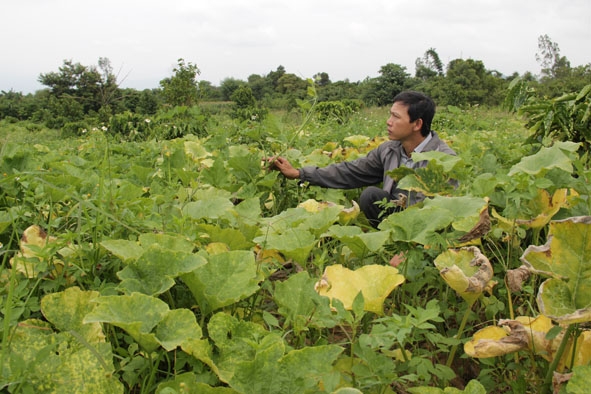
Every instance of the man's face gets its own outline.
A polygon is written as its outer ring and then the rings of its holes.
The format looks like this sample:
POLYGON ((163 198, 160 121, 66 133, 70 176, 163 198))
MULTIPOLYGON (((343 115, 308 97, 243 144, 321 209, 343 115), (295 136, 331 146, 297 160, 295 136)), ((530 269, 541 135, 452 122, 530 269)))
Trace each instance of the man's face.
POLYGON ((411 122, 408 113, 408 106, 401 102, 395 102, 392 106, 390 112, 390 116, 387 121, 388 136, 390 140, 403 141, 412 137, 417 130, 420 132, 420 119, 411 122))

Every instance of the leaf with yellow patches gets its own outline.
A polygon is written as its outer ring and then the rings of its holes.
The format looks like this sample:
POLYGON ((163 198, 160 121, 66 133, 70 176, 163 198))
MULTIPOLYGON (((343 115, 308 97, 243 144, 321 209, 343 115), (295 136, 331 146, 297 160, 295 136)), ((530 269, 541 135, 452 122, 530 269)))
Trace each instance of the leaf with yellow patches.
POLYGON ((339 205, 332 202, 326 201, 317 201, 313 199, 309 199, 297 205, 300 208, 304 208, 307 212, 312 213, 317 213, 325 209, 333 207, 337 207, 341 210, 338 214, 338 219, 340 224, 345 225, 357 218, 360 212, 359 205, 354 201, 352 201, 352 207, 346 209, 343 205, 339 205))
MULTIPOLYGON (((469 342, 465 343, 464 348, 467 355, 476 358, 484 358, 500 356, 527 349, 533 353, 549 361, 553 360, 563 339, 565 328, 556 336, 548 339, 548 333, 556 327, 550 318, 540 315, 535 318, 524 316, 518 317, 514 320, 499 320, 499 326, 490 326, 477 331, 469 342)), ((557 371, 580 365, 587 365, 591 360, 591 331, 583 331, 578 337, 575 347, 571 338, 568 342, 562 357, 557 366, 557 371)))
POLYGON ((527 343, 510 336, 504 328, 496 326, 490 326, 476 332, 471 340, 464 344, 464 350, 467 355, 476 358, 484 358, 501 356, 507 354, 523 349, 527 347, 527 343))
POLYGON ((40 273, 45 272, 51 269, 51 276, 55 278, 63 273, 64 262, 58 258, 54 258, 55 251, 50 244, 54 244, 57 240, 57 237, 49 236, 39 225, 33 225, 24 230, 20 243, 20 252, 10 259, 10 263, 20 272, 28 278, 36 278, 40 273))
POLYGON ((591 216, 583 216, 550 222, 548 239, 545 245, 539 246, 531 245, 526 249, 521 258, 524 263, 532 272, 551 277, 543 282, 538 291, 537 302, 542 313, 564 324, 568 324, 591 321, 591 241, 591 216))
POLYGON ((568 189, 557 189, 551 197, 547 190, 539 189, 536 197, 528 201, 524 208, 537 215, 531 219, 517 219, 515 223, 533 228, 541 228, 548 224, 552 218, 562 207, 567 205, 568 201, 567 196, 568 189))
POLYGON ((344 141, 351 143, 354 147, 359 148, 367 144, 370 139, 367 136, 363 135, 352 135, 354 136, 349 136, 345 138, 344 137, 344 141))
POLYGON ((347 310, 351 310, 353 306, 353 301, 360 291, 363 295, 364 301, 364 310, 379 314, 383 314, 383 304, 387 296, 399 285, 403 283, 405 279, 403 275, 399 274, 397 269, 391 266, 373 265, 367 265, 353 271, 339 264, 326 267, 324 274, 321 281, 317 283, 316 289, 319 294, 334 299, 339 299, 347 310))
POLYGON ((493 274, 493 270, 488 258, 482 254, 477 247, 472 246, 459 249, 451 249, 439 255, 435 260, 435 264, 444 280, 465 300, 472 305, 477 300, 484 291, 491 291, 496 282, 492 281, 493 274))

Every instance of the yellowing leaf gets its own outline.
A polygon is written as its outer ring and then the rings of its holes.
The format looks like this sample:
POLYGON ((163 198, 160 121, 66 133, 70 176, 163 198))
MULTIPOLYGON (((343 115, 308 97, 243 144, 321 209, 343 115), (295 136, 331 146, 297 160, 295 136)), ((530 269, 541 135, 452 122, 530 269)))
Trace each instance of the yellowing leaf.
POLYGON ((184 141, 184 148, 186 155, 190 157, 194 162, 199 162, 211 156, 211 153, 206 150, 201 144, 195 141, 184 141))
POLYGON ((312 213, 316 213, 328 206, 332 206, 336 205, 334 203, 324 202, 320 202, 313 199, 309 199, 299 204, 298 207, 303 208, 308 212, 312 213))
POLYGON ((410 350, 404 349, 404 354, 402 349, 398 348, 391 350, 383 350, 382 353, 400 362, 404 362, 408 360, 412 359, 412 353, 410 350))
POLYGON ((435 260, 435 264, 444 280, 465 300, 471 304, 477 300, 484 291, 491 291, 496 282, 492 281, 493 274, 493 270, 489 260, 480 251, 477 247, 472 246, 459 249, 451 249, 439 255, 435 260))
POLYGON ((590 365, 591 361, 591 331, 584 331, 578 338, 576 347, 574 347, 575 351, 574 359, 572 356, 573 350, 572 346, 569 351, 564 358, 564 359, 568 360, 573 359, 573 366, 590 365))
POLYGON ((563 324, 591 321, 591 287, 590 283, 591 275, 591 216, 581 216, 550 222, 548 238, 546 244, 541 246, 531 245, 526 249, 521 258, 524 263, 532 272, 551 277, 543 282, 538 291, 537 302, 541 312, 563 324))
POLYGON ((316 284, 316 289, 319 294, 333 299, 337 299, 341 301, 346 309, 351 310, 356 296, 361 290, 364 300, 364 310, 379 314, 383 314, 383 303, 387 296, 399 285, 403 283, 405 279, 403 275, 399 274, 397 269, 389 266, 375 265, 367 265, 353 271, 339 264, 326 267, 322 280, 316 284))
POLYGON ((55 242, 58 238, 50 236, 38 225, 33 225, 24 230, 20 243, 20 252, 15 255, 15 257, 10 259, 10 263, 16 267, 16 270, 22 273, 28 278, 33 278, 37 277, 39 273, 47 271, 51 262, 53 265, 52 276, 55 277, 59 275, 63 272, 64 262, 56 258, 49 259, 50 256, 45 255, 45 248, 51 243, 55 242))
POLYGON ((517 219, 515 223, 533 228, 540 228, 545 226, 560 209, 562 207, 567 205, 567 195, 568 189, 562 189, 556 190, 552 198, 546 190, 540 189, 538 191, 537 197, 529 201, 526 206, 533 212, 538 214, 537 216, 531 219, 517 219))
POLYGON ((71 287, 61 292, 51 293, 42 298, 41 303, 41 310, 46 319, 54 325, 59 331, 68 331, 72 330, 78 333, 88 342, 92 343, 105 342, 105 337, 101 326, 98 322, 83 324, 83 317, 94 308, 93 302, 99 295, 99 291, 83 291, 78 287, 71 287))
POLYGON ((304 208, 308 212, 313 213, 317 213, 324 209, 331 207, 339 207, 341 211, 339 213, 339 223, 343 225, 347 224, 353 220, 359 215, 360 211, 359 205, 355 201, 351 201, 353 206, 349 208, 345 208, 344 206, 336 204, 332 202, 322 201, 317 201, 313 199, 309 199, 297 205, 300 208, 304 208))
MULTIPOLYGON (((465 353, 472 357, 479 358, 495 357, 526 349, 539 356, 549 361, 553 360, 565 333, 564 329, 557 335, 548 340, 547 333, 555 327, 551 319, 544 315, 540 315, 535 318, 524 316, 518 317, 514 320, 499 320, 499 326, 490 326, 477 331, 471 340, 464 345, 465 353)), ((557 371, 561 371, 566 367, 581 365, 587 365, 591 360, 591 331, 582 331, 574 347, 572 339, 567 343, 565 350, 557 367, 557 371)))
POLYGON ((339 223, 343 225, 346 225, 352 221, 357 218, 360 212, 360 208, 358 204, 354 201, 352 201, 352 207, 348 208, 343 208, 339 214, 339 223))
POLYGON ((459 239, 460 242, 465 243, 480 238, 484 235, 489 232, 491 225, 490 218, 488 210, 488 204, 481 208, 479 215, 479 219, 477 223, 465 234, 461 237, 459 239))
POLYGON ((213 255, 222 253, 227 252, 231 249, 229 247, 226 243, 220 242, 214 242, 207 244, 205 247, 205 249, 209 255, 213 255))
POLYGON ((354 136, 349 136, 345 138, 344 137, 344 141, 350 142, 354 147, 359 148, 364 145, 369 141, 369 137, 362 135, 352 135, 354 136))
POLYGON ((500 356, 520 350, 527 347, 527 342, 515 341, 513 337, 510 337, 506 331, 502 328, 497 326, 490 326, 476 332, 471 340, 464 345, 464 349, 465 353, 474 358, 484 358, 500 356))

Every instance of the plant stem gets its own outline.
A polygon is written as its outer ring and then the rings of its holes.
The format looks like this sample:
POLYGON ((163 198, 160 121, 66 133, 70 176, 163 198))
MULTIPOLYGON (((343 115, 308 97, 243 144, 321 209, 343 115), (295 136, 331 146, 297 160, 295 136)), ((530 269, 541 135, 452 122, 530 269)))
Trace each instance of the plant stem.
MULTIPOLYGON (((473 301, 467 308, 465 312, 462 320, 460 326, 456 335, 456 339, 460 339, 462 335, 464 329, 467 323, 468 318, 470 314, 472 306, 473 306, 475 301, 473 301)), ((451 365, 455 356, 455 354, 457 350, 458 344, 454 344, 451 351, 446 364, 447 367, 451 367, 451 365)))
MULTIPOLYGON (((9 281, 8 292, 4 306, 4 314, 2 338, 2 347, 0 357, 0 366, 4 365, 5 358, 9 351, 9 345, 10 325, 12 317, 14 289, 16 285, 16 262, 11 269, 9 281)), ((3 269, 7 269, 7 265, 8 253, 4 253, 2 264, 3 269)), ((11 243, 13 238, 11 236, 7 249, 10 250, 11 243)))
POLYGON ((569 324, 566 329, 565 333, 551 363, 548 368, 543 384, 541 393, 546 394, 551 392, 551 386, 553 374, 557 367, 559 362, 560 361, 569 341, 569 337, 570 338, 575 328, 575 324, 569 324))
POLYGON ((514 310, 512 300, 511 290, 510 290, 508 285, 507 282, 506 275, 505 277, 505 287, 507 290, 508 308, 509 306, 510 319, 513 320, 515 319, 514 314, 514 310))

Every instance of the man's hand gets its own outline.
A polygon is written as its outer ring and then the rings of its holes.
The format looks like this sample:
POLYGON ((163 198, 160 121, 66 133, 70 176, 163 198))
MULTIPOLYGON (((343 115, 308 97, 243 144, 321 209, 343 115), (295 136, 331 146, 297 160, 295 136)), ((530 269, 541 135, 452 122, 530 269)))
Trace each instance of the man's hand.
POLYGON ((279 170, 286 178, 291 179, 297 179, 300 177, 299 170, 293 167, 290 162, 286 159, 277 155, 276 157, 272 157, 267 159, 270 168, 273 169, 279 170))

